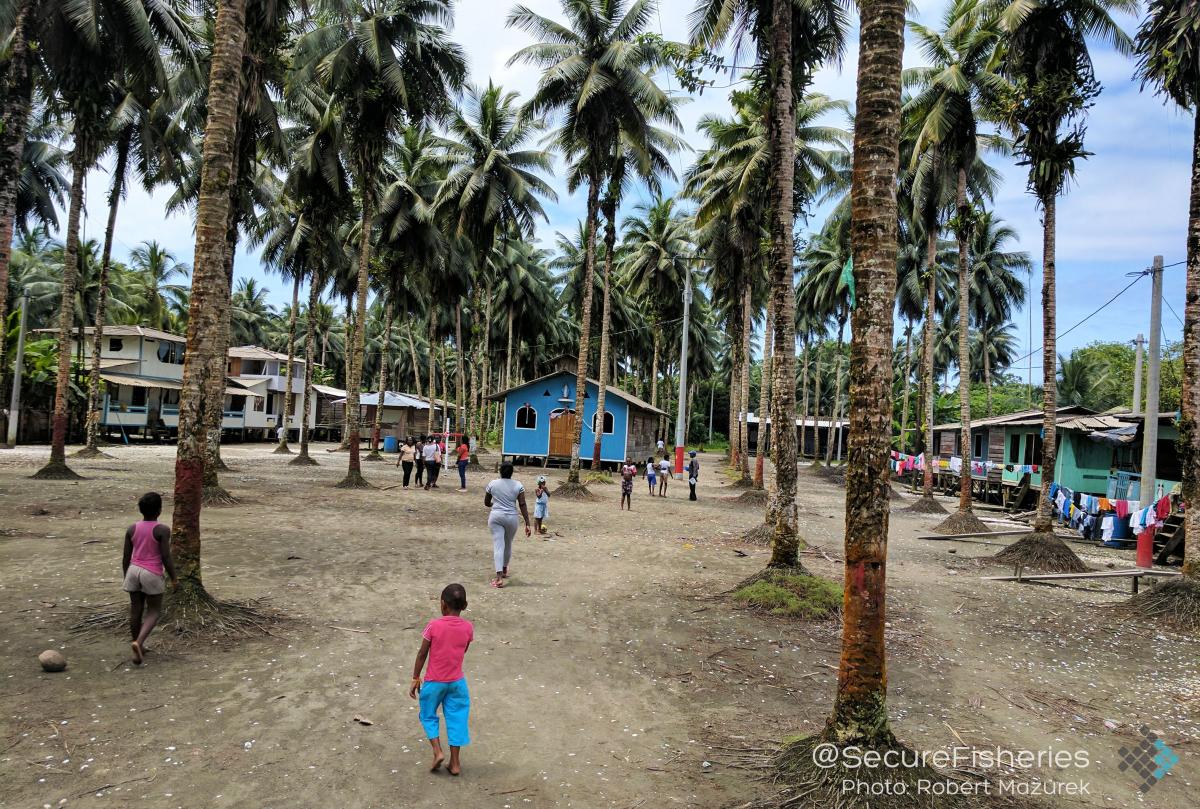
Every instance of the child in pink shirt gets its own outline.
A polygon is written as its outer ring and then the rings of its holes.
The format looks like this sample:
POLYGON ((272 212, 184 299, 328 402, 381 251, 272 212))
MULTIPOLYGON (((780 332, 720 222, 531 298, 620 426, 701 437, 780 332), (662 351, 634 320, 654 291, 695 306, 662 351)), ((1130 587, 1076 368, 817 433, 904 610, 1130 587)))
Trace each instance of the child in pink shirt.
POLYGON ((170 528, 158 521, 162 508, 162 497, 154 491, 143 495, 137 503, 143 519, 129 527, 125 534, 122 562, 123 588, 130 596, 130 625, 133 662, 139 665, 144 661, 144 644, 160 618, 166 585, 166 574, 176 584, 177 578, 170 550, 170 528))
POLYGON ((461 773, 459 756, 461 747, 470 744, 468 724, 470 697, 462 667, 465 654, 473 638, 473 625, 459 616, 467 606, 466 590, 460 583, 446 585, 441 594, 441 617, 429 622, 423 633, 423 641, 415 661, 409 696, 415 699, 419 697, 420 719, 433 751, 432 773, 439 770, 445 758, 440 741, 440 726, 437 710, 441 706, 450 748, 450 760, 446 770, 454 777, 461 773), (426 675, 422 683, 421 672, 424 667, 426 675))

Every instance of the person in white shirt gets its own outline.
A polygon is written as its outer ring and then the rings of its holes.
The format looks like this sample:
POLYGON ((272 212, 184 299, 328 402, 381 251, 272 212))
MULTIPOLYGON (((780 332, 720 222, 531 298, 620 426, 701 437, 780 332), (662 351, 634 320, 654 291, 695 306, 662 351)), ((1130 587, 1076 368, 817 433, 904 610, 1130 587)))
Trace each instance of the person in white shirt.
POLYGON ((664 453, 662 460, 659 463, 659 489, 658 496, 662 497, 666 497, 667 486, 672 473, 671 463, 668 456, 664 453))

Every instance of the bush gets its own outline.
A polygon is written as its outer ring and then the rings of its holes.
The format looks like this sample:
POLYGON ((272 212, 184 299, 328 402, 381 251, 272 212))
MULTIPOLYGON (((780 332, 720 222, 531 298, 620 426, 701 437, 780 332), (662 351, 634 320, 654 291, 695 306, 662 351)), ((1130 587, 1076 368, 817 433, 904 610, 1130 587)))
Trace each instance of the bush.
POLYGON ((736 603, 768 611, 774 615, 812 619, 823 619, 837 614, 841 610, 843 596, 841 587, 826 579, 812 575, 768 571, 760 578, 734 591, 733 598, 736 603))

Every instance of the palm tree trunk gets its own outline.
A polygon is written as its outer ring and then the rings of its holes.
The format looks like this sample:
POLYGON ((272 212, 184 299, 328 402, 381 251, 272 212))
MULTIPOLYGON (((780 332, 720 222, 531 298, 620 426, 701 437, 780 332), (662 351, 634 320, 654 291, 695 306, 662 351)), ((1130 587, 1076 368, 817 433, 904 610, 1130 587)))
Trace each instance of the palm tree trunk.
MULTIPOLYGON (((730 315, 730 331, 729 335, 730 365, 729 435, 730 449, 730 467, 735 470, 740 470, 742 448, 741 433, 743 404, 741 400, 742 390, 742 377, 745 360, 743 345, 744 320, 740 305, 730 315)), ((738 298, 739 303, 745 299, 739 282, 738 298)))
POLYGON ((851 416, 849 458, 846 474, 845 564, 842 648, 835 705, 822 737, 826 742, 880 747, 894 743, 887 718, 884 631, 886 588, 885 575, 889 509, 889 458, 892 418, 892 342, 896 276, 896 181, 901 107, 900 102, 905 5, 903 0, 879 0, 861 7, 857 110, 854 145, 851 227, 858 305, 852 312, 850 378, 851 416))
POLYGON ((300 273, 296 273, 293 282, 292 304, 289 321, 287 372, 285 376, 285 389, 283 422, 284 430, 274 452, 280 454, 292 454, 288 444, 288 433, 294 413, 293 400, 293 372, 297 317, 299 302, 300 273))
MULTIPOLYGON (((414 390, 419 396, 422 386, 418 355, 416 351, 415 342, 413 334, 412 320, 410 319, 406 330, 410 352, 410 356, 413 368, 414 380, 414 390)), ((460 352, 460 363, 461 361, 461 350, 460 352)))
POLYGON ((368 460, 381 460, 379 445, 382 427, 382 418, 388 384, 389 349, 391 341, 394 312, 391 296, 388 296, 385 306, 384 320, 385 325, 381 343, 380 360, 379 383, 375 415, 371 438, 371 450, 368 456, 368 460))
POLYGON ((936 390, 934 364, 934 343, 935 335, 937 260, 936 255, 936 228, 929 228, 926 245, 927 299, 926 304, 923 355, 923 371, 925 382, 925 398, 924 402, 925 414, 923 497, 932 499, 933 491, 933 460, 937 454, 933 442, 934 404, 936 397, 936 390))
POLYGON ((739 469, 741 482, 749 485, 753 483, 749 462, 749 429, 750 380, 752 369, 752 338, 753 330, 752 307, 752 287, 748 280, 743 289, 742 302, 742 319, 743 323, 741 351, 742 355, 742 369, 739 398, 740 404, 739 427, 739 469))
POLYGON ((76 454, 81 457, 94 457, 102 455, 98 447, 98 437, 100 417, 100 373, 103 330, 106 318, 107 282, 111 259, 111 252, 119 203, 122 195, 132 132, 126 128, 121 131, 116 147, 116 157, 109 197, 109 209, 100 271, 98 281, 94 331, 92 345, 92 355, 88 386, 87 429, 86 447, 76 454))
POLYGON ((602 207, 606 225, 605 234, 605 254, 603 288, 601 341, 600 348, 598 389, 592 458, 592 470, 599 470, 601 462, 601 450, 606 394, 606 388, 609 383, 609 367, 611 311, 611 282, 616 241, 616 194, 619 189, 614 181, 610 181, 610 186, 602 207))
MULTIPOLYGON (((231 199, 226 230, 223 283, 220 291, 222 327, 210 359, 212 367, 207 371, 210 380, 220 380, 220 384, 213 382, 205 389, 206 402, 204 408, 205 439, 206 443, 202 495, 203 505, 232 505, 239 501, 219 484, 219 471, 229 471, 221 456, 221 442, 223 430, 224 404, 226 386, 224 384, 231 330, 231 308, 229 304, 233 280, 238 232, 235 204, 231 199)), ((239 132, 239 148, 243 146, 239 132)))
POLYGON ((844 339, 844 328, 845 322, 843 318, 839 323, 839 328, 835 358, 835 378, 833 407, 831 413, 830 430, 826 448, 825 461, 826 466, 830 466, 836 446, 840 447, 841 438, 840 434, 841 428, 840 419, 842 402, 841 398, 842 388, 843 353, 844 339))
POLYGON ((370 485, 361 476, 361 414, 360 407, 361 377, 365 350, 367 301, 370 275, 372 224, 375 212, 373 187, 376 180, 376 168, 364 154, 358 158, 358 183, 362 199, 357 277, 355 321, 348 371, 347 388, 347 429, 349 444, 349 459, 347 476, 336 485, 340 488, 364 488, 370 485))
POLYGON ((764 475, 765 459, 768 449, 771 384, 772 346, 774 323, 773 300, 769 300, 767 305, 766 320, 763 338, 763 362, 760 389, 758 441, 753 486, 761 490, 764 486, 764 475))
POLYGON ((816 354, 814 372, 814 400, 813 409, 814 413, 813 424, 813 465, 819 465, 820 459, 819 425, 822 405, 821 391, 823 378, 822 374, 823 346, 823 338, 815 347, 816 354))
MULTIPOLYGON (((437 307, 431 303, 429 310, 428 361, 428 400, 429 408, 427 412, 426 435, 433 433, 436 392, 436 364, 435 351, 437 328, 437 307)), ((473 373, 472 380, 472 395, 477 384, 473 373)), ((472 429, 478 429, 478 424, 474 423, 472 429)))
POLYGON ((309 425, 312 409, 315 337, 316 333, 316 313, 319 303, 320 285, 315 275, 310 280, 308 308, 304 354, 305 358, 304 395, 299 437, 300 445, 300 452, 290 463, 290 465, 316 465, 309 454, 309 425))
POLYGON ((487 400, 490 384, 490 339, 492 320, 492 282, 490 276, 484 292, 485 296, 482 351, 480 355, 480 381, 479 398, 477 404, 482 433, 477 440, 477 445, 482 445, 486 436, 490 432, 486 423, 487 411, 487 400))
POLYGON ((905 358, 903 368, 904 379, 901 426, 898 447, 898 451, 902 453, 907 451, 907 444, 906 439, 910 409, 912 336, 913 330, 913 319, 909 317, 905 332, 906 339, 905 358))
POLYGON ((793 262, 795 125, 791 44, 793 3, 789 0, 774 0, 772 6, 770 64, 768 75, 773 77, 768 123, 768 143, 770 154, 768 173, 771 240, 768 265, 775 315, 772 421, 789 427, 777 431, 775 438, 775 487, 767 508, 767 517, 772 530, 770 567, 798 567, 801 540, 798 534, 796 433, 793 427, 795 408, 795 300, 793 262))
POLYGON ((1043 441, 1041 472, 1041 487, 1034 524, 1034 532, 1042 534, 1052 533, 1052 513, 1049 492, 1054 480, 1056 456, 1056 413, 1057 409, 1056 338, 1056 196, 1050 196, 1043 200, 1043 275, 1042 294, 1043 316, 1043 441))
MULTIPOLYGON (((14 18, 9 51, 4 102, 3 124, 0 128, 0 325, 6 324, 8 283, 15 215, 16 195, 26 132, 32 103, 32 85, 29 68, 28 28, 31 14, 36 0, 21 0, 14 18)), ((6 367, 5 356, 5 341, 0 338, 0 384, 4 381, 6 367)), ((9 418, 16 419, 18 414, 12 413, 9 418)))
POLYGON ((74 323, 75 296, 78 277, 80 217, 83 206, 83 185, 90 162, 89 156, 90 150, 85 136, 77 129, 71 157, 72 178, 62 276, 58 337, 58 358, 52 429, 51 453, 49 462, 32 477, 36 479, 74 479, 78 477, 66 464, 65 447, 67 439, 72 328, 74 323))
POLYGON ((959 332, 958 347, 961 457, 962 461, 958 510, 960 514, 972 514, 972 488, 971 465, 972 456, 971 435, 969 325, 969 300, 970 290, 969 271, 970 229, 968 220, 970 210, 967 199, 967 176, 965 167, 960 166, 958 171, 956 201, 958 220, 956 231, 958 245, 958 300, 959 332))
MULTIPOLYGON (((650 378, 650 402, 653 407, 658 408, 658 397, 659 389, 658 382, 660 350, 660 329, 657 323, 653 328, 652 343, 652 362, 650 378)), ((661 428, 656 431, 656 438, 662 435, 661 428)))
POLYGON ((986 409, 987 417, 992 417, 993 403, 990 364, 989 346, 984 342, 982 345, 982 356, 984 380, 986 395, 986 409))
POLYGON ((580 313, 580 340, 577 361, 575 399, 575 414, 568 484, 580 485, 580 452, 591 336, 591 311, 593 295, 596 234, 598 223, 598 201, 600 177, 593 170, 588 179, 587 218, 586 228, 587 232, 584 269, 583 290, 580 313))
MULTIPOLYGON (((464 368, 467 361, 466 354, 463 349, 462 336, 461 306, 455 308, 455 345, 457 353, 457 359, 455 372, 456 384, 455 419, 456 427, 459 432, 466 432, 467 425, 464 410, 464 399, 465 391, 464 368)), ((418 381, 418 391, 420 390, 418 381)))
MULTIPOLYGON (((352 350, 357 320, 354 314, 354 305, 353 294, 346 296, 345 315, 345 336, 342 361, 343 369, 343 382, 348 388, 352 350)), ((343 426, 339 450, 349 450, 349 424, 350 412, 348 406, 343 406, 343 426)))
MULTIPOLYGON (((507 308, 507 331, 504 367, 504 376, 502 384, 504 391, 512 387, 512 367, 514 308, 510 302, 507 308)), ((501 417, 498 421, 498 438, 497 443, 503 456, 504 430, 504 421, 501 417)))
MULTIPOLYGON (((1180 429, 1180 444, 1183 450, 1182 469, 1182 499, 1187 504, 1200 504, 1200 427, 1196 424, 1200 413, 1200 114, 1196 114, 1194 123, 1187 247, 1186 291, 1183 336, 1183 363, 1180 429)), ((1184 511, 1185 548, 1182 570, 1184 580, 1193 584, 1200 583, 1200 509, 1193 506, 1184 511)))
POLYGON ((246 0, 222 0, 218 5, 209 85, 208 110, 202 149, 201 183, 196 218, 196 246, 187 331, 187 344, 181 393, 172 526, 172 554, 179 579, 171 602, 188 595, 193 600, 207 598, 202 585, 200 559, 201 544, 200 519, 206 444, 204 417, 206 386, 224 387, 223 311, 228 309, 225 269, 226 238, 235 172, 237 119, 245 29, 246 0), (215 379, 210 376, 213 368, 220 366, 223 372, 215 379))
POLYGON ((808 419, 810 402, 809 397, 809 365, 811 361, 811 349, 809 341, 804 339, 802 349, 802 382, 801 387, 803 399, 801 410, 801 429, 799 435, 799 443, 797 453, 798 460, 804 455, 804 442, 808 419))

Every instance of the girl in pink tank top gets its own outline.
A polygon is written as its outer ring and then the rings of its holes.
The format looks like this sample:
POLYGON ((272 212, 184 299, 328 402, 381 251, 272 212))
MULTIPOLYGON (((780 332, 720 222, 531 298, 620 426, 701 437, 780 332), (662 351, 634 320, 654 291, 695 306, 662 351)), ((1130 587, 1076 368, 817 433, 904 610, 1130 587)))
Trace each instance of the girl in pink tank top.
POLYGON ((130 596, 130 610, 131 646, 134 662, 140 665, 143 661, 144 643, 159 620, 165 588, 164 572, 169 575, 173 584, 178 582, 170 552, 170 528, 158 521, 162 506, 161 495, 152 492, 144 495, 138 500, 138 508, 144 518, 128 528, 125 537, 122 565, 124 575, 123 588, 130 596))

